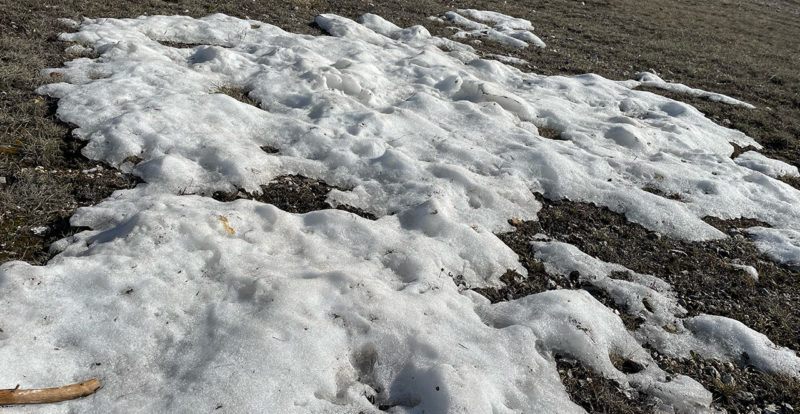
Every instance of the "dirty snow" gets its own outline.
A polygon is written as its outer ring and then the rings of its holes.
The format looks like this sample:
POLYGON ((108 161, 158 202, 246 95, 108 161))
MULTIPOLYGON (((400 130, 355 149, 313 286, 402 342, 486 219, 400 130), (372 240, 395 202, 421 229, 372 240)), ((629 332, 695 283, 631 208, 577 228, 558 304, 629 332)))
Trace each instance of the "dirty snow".
MULTIPOLYGON (((3 329, 0 333, 0 384, 40 387, 99 377, 105 387, 94 396, 66 404, 37 407, 37 412, 89 411, 110 412, 199 412, 222 406, 236 412, 379 412, 378 405, 393 406, 394 412, 583 412, 567 397, 552 356, 562 352, 626 386, 635 387, 681 412, 708 411, 712 394, 687 376, 666 377, 639 344, 650 339, 671 355, 685 355, 690 350, 717 358, 747 352, 762 369, 799 376, 800 359, 736 321, 709 315, 686 318, 667 282, 631 272, 631 282, 610 279, 609 272, 629 270, 589 257, 571 245, 537 240, 532 247, 555 275, 576 270, 616 301, 649 302, 653 308, 641 329, 628 333, 618 316, 584 291, 554 290, 495 305, 471 290, 459 290, 450 276, 462 275, 469 287, 498 286, 506 268, 524 272, 515 254, 492 233, 510 230, 507 219, 533 220, 540 207, 532 192, 604 205, 653 230, 690 241, 725 237, 700 219, 705 216, 757 218, 774 227, 754 230, 761 249, 791 260, 793 238, 800 233, 800 191, 730 159, 733 144, 760 147, 749 136, 712 123, 693 107, 632 88, 632 82, 614 82, 595 75, 543 77, 478 57, 466 46, 438 49, 444 42, 420 26, 403 29, 375 15, 364 15, 359 22, 324 14, 315 21, 333 36, 296 35, 264 23, 216 14, 202 19, 175 16, 84 20, 79 32, 62 35, 62 40, 89 44, 101 57, 76 59, 55 70, 65 82, 43 86, 38 92, 59 98, 58 117, 78 126, 74 135, 87 141, 84 155, 136 173, 145 182, 134 189, 119 191, 98 205, 79 209, 70 223, 90 229, 52 245, 60 254, 43 267, 13 261, 0 266, 0 295, 3 329), (380 217, 374 222, 336 209, 295 215, 255 201, 218 202, 206 196, 215 191, 260 191, 260 186, 283 174, 303 174, 349 190, 332 190, 329 202, 359 207, 380 217), (614 369, 608 354, 621 353, 647 367, 643 372, 628 375, 614 369), (215 92, 225 86, 244 88, 259 108, 215 92), (565 140, 547 140, 538 134, 539 127, 555 128, 565 140), (682 202, 656 196, 643 186, 682 196, 682 202), (260 150, 264 144, 280 150, 274 155, 260 150), (158 42, 197 45, 178 49, 158 42), (675 324, 678 333, 664 331, 664 324, 675 324)), ((494 14, 458 12, 512 30, 528 30, 520 20, 497 20, 494 14)))

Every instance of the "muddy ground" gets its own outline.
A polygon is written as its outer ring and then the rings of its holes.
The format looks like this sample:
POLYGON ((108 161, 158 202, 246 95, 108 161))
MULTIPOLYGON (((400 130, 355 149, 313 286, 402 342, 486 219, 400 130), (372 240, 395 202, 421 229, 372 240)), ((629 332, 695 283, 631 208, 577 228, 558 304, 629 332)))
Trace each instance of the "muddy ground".
MULTIPOLYGON (((144 14, 185 14, 199 17, 218 12, 261 20, 294 32, 323 34, 312 22, 315 15, 328 11, 355 19, 364 12, 376 13, 401 26, 424 24, 434 35, 449 36, 454 30, 426 17, 462 7, 492 10, 531 20, 547 48, 512 49, 488 42, 471 43, 479 52, 511 55, 529 61, 519 69, 544 74, 577 74, 591 72, 613 79, 631 79, 638 71, 655 70, 665 79, 732 96, 756 105, 753 110, 647 89, 694 105, 715 122, 743 131, 764 145, 763 154, 797 164, 800 158, 800 41, 800 2, 795 0, 697 1, 681 0, 646 2, 632 0, 451 1, 414 0, 406 2, 293 0, 289 1, 210 1, 194 0, 109 2, 78 0, 48 4, 31 0, 0 1, 0 144, 0 263, 17 259, 39 264, 49 260, 48 244, 81 229, 70 228, 68 219, 77 207, 94 204, 118 189, 134 186, 138 180, 80 155, 82 144, 71 137, 71 127, 55 118, 55 101, 35 95, 34 88, 50 80, 40 77, 40 69, 59 66, 73 57, 63 53, 68 45, 57 40, 58 33, 69 30, 56 22, 59 17, 133 17, 144 14)), ((534 258, 527 241, 537 232, 571 243, 598 258, 668 280, 690 313, 710 313, 736 318, 781 345, 800 351, 800 273, 774 263, 756 251, 741 229, 753 223, 706 219, 732 237, 723 241, 691 243, 658 236, 601 207, 564 200, 548 200, 545 195, 539 198, 545 205, 538 222, 518 223, 517 231, 499 236, 519 254, 530 275, 526 278, 508 272, 505 289, 480 291, 495 302, 555 288, 588 288, 548 274, 534 258), (735 260, 756 267, 761 277, 756 283, 730 264, 735 260)), ((662 368, 696 378, 714 393, 715 405, 731 412, 791 412, 799 406, 800 385, 796 380, 759 373, 743 361, 670 360, 654 354, 662 368)), ((649 412, 653 402, 618 387, 565 357, 557 360, 563 382, 577 403, 592 412, 649 412)), ((290 175, 265 184, 264 193, 256 198, 297 213, 330 207, 324 198, 331 187, 322 182, 290 175)), ((221 200, 255 197, 242 192, 216 195, 221 200)), ((636 328, 637 316, 620 311, 629 329, 636 328)), ((799 189, 799 180, 786 180, 799 189)), ((603 292, 593 292, 601 301, 603 292)))

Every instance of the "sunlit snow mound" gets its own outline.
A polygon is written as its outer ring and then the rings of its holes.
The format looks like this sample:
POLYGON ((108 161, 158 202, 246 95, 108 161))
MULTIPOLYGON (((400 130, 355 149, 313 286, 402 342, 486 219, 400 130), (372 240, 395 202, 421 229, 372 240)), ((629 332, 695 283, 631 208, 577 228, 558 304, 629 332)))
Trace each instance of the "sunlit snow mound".
MULTIPOLYGON (((202 19, 162 16, 87 20, 61 39, 91 45, 100 57, 74 60, 53 71, 66 82, 43 86, 40 92, 59 98, 58 117, 78 126, 74 134, 88 142, 83 154, 138 174, 146 183, 77 212, 70 223, 92 229, 54 244, 61 253, 42 268, 15 261, 0 267, 3 330, 0 335, 0 385, 50 386, 97 376, 105 386, 97 395, 68 405, 81 412, 202 412, 222 406, 236 412, 378 412, 380 406, 399 412, 581 412, 561 385, 552 355, 561 353, 680 412, 707 410, 712 395, 693 379, 663 373, 640 344, 648 340, 668 355, 685 356, 690 350, 709 357, 737 357, 744 351, 763 370, 800 376, 799 358, 736 321, 708 315, 687 318, 666 282, 631 272, 631 282, 610 279, 610 272, 629 270, 589 257, 568 244, 540 241, 531 246, 552 274, 576 271, 619 303, 652 303, 641 329, 628 333, 618 316, 584 291, 555 290, 496 305, 454 283, 451 276, 460 275, 469 287, 496 286, 507 268, 524 273, 515 254, 492 233, 509 229, 508 218, 535 219, 539 206, 532 192, 602 204, 653 230, 691 241, 725 236, 700 219, 705 216, 757 218, 774 226, 762 249, 791 244, 800 228, 800 192, 753 167, 773 163, 731 161, 732 143, 759 147, 750 137, 712 123, 692 107, 596 76, 543 77, 479 58, 468 47, 433 37, 421 26, 402 29, 372 14, 356 22, 333 15, 318 16, 317 24, 333 36, 298 36, 263 23, 215 15, 202 19), (335 209, 295 215, 255 201, 221 203, 202 195, 240 189, 257 192, 274 177, 299 173, 351 190, 333 190, 328 201, 356 206, 380 217, 375 222, 335 209), (623 355, 646 368, 628 375, 615 369, 608 355, 623 355), (216 92, 223 87, 244 88, 259 108, 216 92), (656 196, 643 187, 681 195, 681 201, 656 196), (558 131, 560 141, 542 138, 540 127, 558 131)), ((65 406, 46 406, 43 412, 62 412, 65 406)))

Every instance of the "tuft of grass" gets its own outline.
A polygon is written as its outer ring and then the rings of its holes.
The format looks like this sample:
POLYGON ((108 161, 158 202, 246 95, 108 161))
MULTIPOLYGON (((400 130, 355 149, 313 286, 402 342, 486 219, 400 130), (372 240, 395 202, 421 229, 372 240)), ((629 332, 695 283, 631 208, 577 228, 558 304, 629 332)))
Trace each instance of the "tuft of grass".
POLYGON ((561 135, 560 131, 554 128, 546 126, 537 127, 540 136, 548 139, 559 140, 566 140, 561 135))
POLYGON ((686 375, 697 381, 712 393, 713 399, 712 406, 730 412, 759 412, 761 408, 774 403, 786 403, 796 407, 800 402, 800 381, 787 375, 765 373, 755 369, 744 361, 733 359, 729 361, 724 361, 703 358, 694 352, 690 352, 690 358, 676 359, 666 357, 654 350, 650 349, 659 367, 671 375, 677 374, 686 375))
POLYGON ((260 194, 252 194, 240 189, 233 193, 218 192, 213 194, 213 198, 219 201, 227 202, 239 199, 249 199, 271 204, 285 211, 293 213, 305 213, 313 211, 335 208, 341 210, 350 212, 370 220, 378 219, 374 214, 352 206, 344 205, 333 206, 326 201, 329 192, 334 189, 347 192, 347 189, 330 185, 323 181, 299 175, 285 175, 277 177, 267 184, 261 186, 260 194))
POLYGON ((800 190, 800 176, 796 177, 792 176, 782 176, 778 178, 778 179, 783 182, 799 190, 800 190))
POLYGON ((586 367, 578 361, 556 355, 555 357, 557 369, 561 379, 571 400, 590 413, 650 413, 654 411, 654 404, 647 399, 646 395, 638 393, 634 390, 623 390, 615 381, 605 378, 586 367))
POLYGON ((259 102, 249 96, 249 93, 242 88, 229 86, 225 86, 217 89, 216 93, 224 94, 229 96, 239 101, 244 103, 255 107, 260 108, 259 102))
POLYGON ((682 201, 683 199, 680 194, 669 194, 659 189, 652 187, 641 187, 642 190, 659 196, 665 198, 672 200, 678 201, 682 201))

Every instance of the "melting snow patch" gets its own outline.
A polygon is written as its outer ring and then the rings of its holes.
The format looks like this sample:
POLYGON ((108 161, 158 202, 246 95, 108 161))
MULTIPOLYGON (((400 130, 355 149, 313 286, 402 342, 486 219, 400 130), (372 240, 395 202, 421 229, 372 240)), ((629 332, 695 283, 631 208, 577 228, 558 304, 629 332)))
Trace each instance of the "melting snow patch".
POLYGON ((452 36, 456 38, 481 37, 509 46, 521 48, 526 47, 530 44, 543 49, 546 45, 542 40, 532 33, 533 27, 530 21, 524 19, 511 17, 497 12, 487 11, 481 11, 473 9, 460 9, 456 12, 450 11, 445 13, 443 18, 468 30, 460 31, 452 36), (494 23, 491 27, 485 24, 474 21, 469 18, 494 23))
POLYGON ((798 177, 800 174, 797 167, 779 160, 771 159, 755 151, 747 151, 738 156, 734 161, 739 165, 743 166, 762 173, 774 178, 785 176, 792 177, 798 177))
POLYGON ((512 56, 493 54, 487 54, 486 57, 490 58, 495 59, 502 62, 520 65, 528 65, 529 62, 523 59, 517 58, 512 56))
POLYGON ((734 263, 730 263, 730 265, 747 273, 753 280, 758 281, 759 279, 759 275, 757 270, 755 267, 738 263, 732 262, 734 263))
POLYGON ((800 231, 789 229, 782 229, 759 227, 753 227, 746 230, 753 236, 756 246, 762 251, 766 253, 778 261, 787 265, 797 270, 800 270, 800 231))
POLYGON ((38 91, 60 98, 58 116, 79 126, 74 135, 89 141, 82 153, 118 166, 133 156, 143 160, 133 171, 150 184, 171 192, 208 194, 240 188, 254 192, 278 175, 303 174, 353 191, 331 193, 333 204, 348 204, 380 216, 414 210, 422 203, 431 202, 446 226, 476 227, 494 232, 509 229, 507 218, 533 219, 539 207, 530 190, 552 197, 593 202, 626 214, 627 218, 668 236, 697 240, 723 237, 722 233, 700 220, 701 216, 752 217, 779 226, 798 226, 800 192, 761 178, 727 158, 734 149, 730 144, 759 146, 741 132, 720 127, 689 106, 596 76, 546 77, 525 73, 496 61, 481 60, 466 48, 444 53, 437 47, 443 40, 429 36, 423 28, 400 29, 373 14, 362 17, 363 25, 331 14, 317 17, 318 24, 336 36, 314 37, 292 35, 272 26, 216 15, 201 19, 157 16, 130 20, 86 20, 80 32, 61 35, 63 40, 87 42, 103 54, 101 59, 77 59, 59 71, 75 83, 49 84, 38 91), (214 92, 225 84, 242 88, 260 104, 260 109, 214 92), (565 141, 542 140, 537 125, 555 129, 565 141), (668 194, 682 194, 683 203, 642 191, 643 186, 657 188, 668 194), (188 48, 168 47, 153 39, 169 39, 199 46, 188 48), (259 149, 265 145, 281 150, 269 155, 259 149), (90 79, 97 72, 109 74, 101 79, 90 79))
MULTIPOLYGON (((577 271, 617 301, 630 301, 648 316, 640 331, 628 333, 617 315, 583 291, 552 291, 494 305, 476 293, 459 290, 448 275, 461 275, 470 287, 500 286, 499 278, 508 268, 524 273, 515 254, 492 233, 511 229, 507 219, 532 220, 540 207, 531 192, 604 205, 661 234, 692 240, 725 237, 701 217, 752 217, 774 225, 758 243, 767 250, 785 246, 787 235, 800 235, 800 192, 730 160, 731 144, 759 146, 744 134, 716 125, 692 107, 593 75, 545 78, 477 57, 468 46, 453 46, 448 53, 436 47, 449 41, 433 37, 421 26, 402 29, 372 14, 361 17, 362 24, 334 15, 320 15, 315 21, 334 36, 299 36, 264 23, 216 15, 200 19, 175 16, 85 20, 79 32, 61 35, 61 40, 90 43, 100 58, 74 60, 58 71, 67 82, 45 85, 38 91, 59 98, 58 117, 78 126, 74 135, 86 141, 85 156, 133 170, 145 183, 78 211, 70 223, 90 229, 52 245, 59 254, 42 268, 15 261, 0 266, 0 301, 15 314, 3 314, 0 384, 26 379, 32 388, 98 376, 104 379, 104 391, 69 406, 77 411, 200 412, 221 405, 246 412, 376 412, 374 403, 406 412, 581 412, 561 386, 552 354, 565 352, 625 387, 636 387, 684 412, 708 410, 712 395, 686 376, 669 381, 639 344, 645 338, 676 339, 660 327, 668 321, 682 326, 675 353, 708 346, 712 355, 747 351, 759 365, 796 375, 797 359, 748 329, 723 319, 685 318, 665 282, 635 273, 628 282, 609 278, 609 272, 628 270, 588 257, 572 246, 536 239, 537 254, 554 273, 577 271), (348 190, 332 190, 328 201, 361 208, 380 217, 373 222, 339 210, 295 215, 252 201, 221 203, 199 195, 241 189, 255 192, 278 175, 302 174, 348 190), (624 353, 646 367, 641 373, 623 374, 608 359, 611 352, 624 353), (243 89, 258 107, 215 92, 224 85, 243 89), (646 186, 682 196, 679 202, 640 190, 646 186), (564 140, 543 139, 538 127, 554 128, 564 140)), ((525 22, 482 12, 460 11, 466 16, 498 22, 495 31, 528 29, 525 22)))
MULTIPOLYGON (((580 274, 581 281, 594 286, 607 293, 616 304, 626 308, 630 314, 643 316, 644 321, 634 334, 640 342, 650 344, 663 353, 675 357, 687 358, 692 351, 707 358, 730 359, 740 359, 745 352, 748 357, 747 362, 764 371, 800 377, 800 360, 791 349, 776 346, 766 337, 735 320, 719 316, 705 315, 686 318, 686 310, 679 305, 668 284, 662 280, 650 275, 639 274, 617 264, 607 263, 587 255, 571 245, 558 242, 531 242, 536 258, 542 261, 549 273, 566 276, 576 271, 580 274), (627 274, 629 280, 614 279, 610 277, 613 271, 627 274), (668 331, 665 326, 672 327, 668 331)), ((740 267, 752 275, 755 269, 749 266, 740 267)), ((603 372, 602 367, 594 367, 599 372, 603 372)), ((753 277, 757 279, 757 272, 753 277)))
POLYGON ((719 102, 731 105, 742 106, 749 109, 753 109, 756 107, 750 104, 725 95, 694 88, 678 83, 667 82, 660 78, 657 74, 650 72, 641 72, 636 75, 638 83, 635 85, 647 86, 667 90, 672 92, 705 98, 713 102, 719 102))

